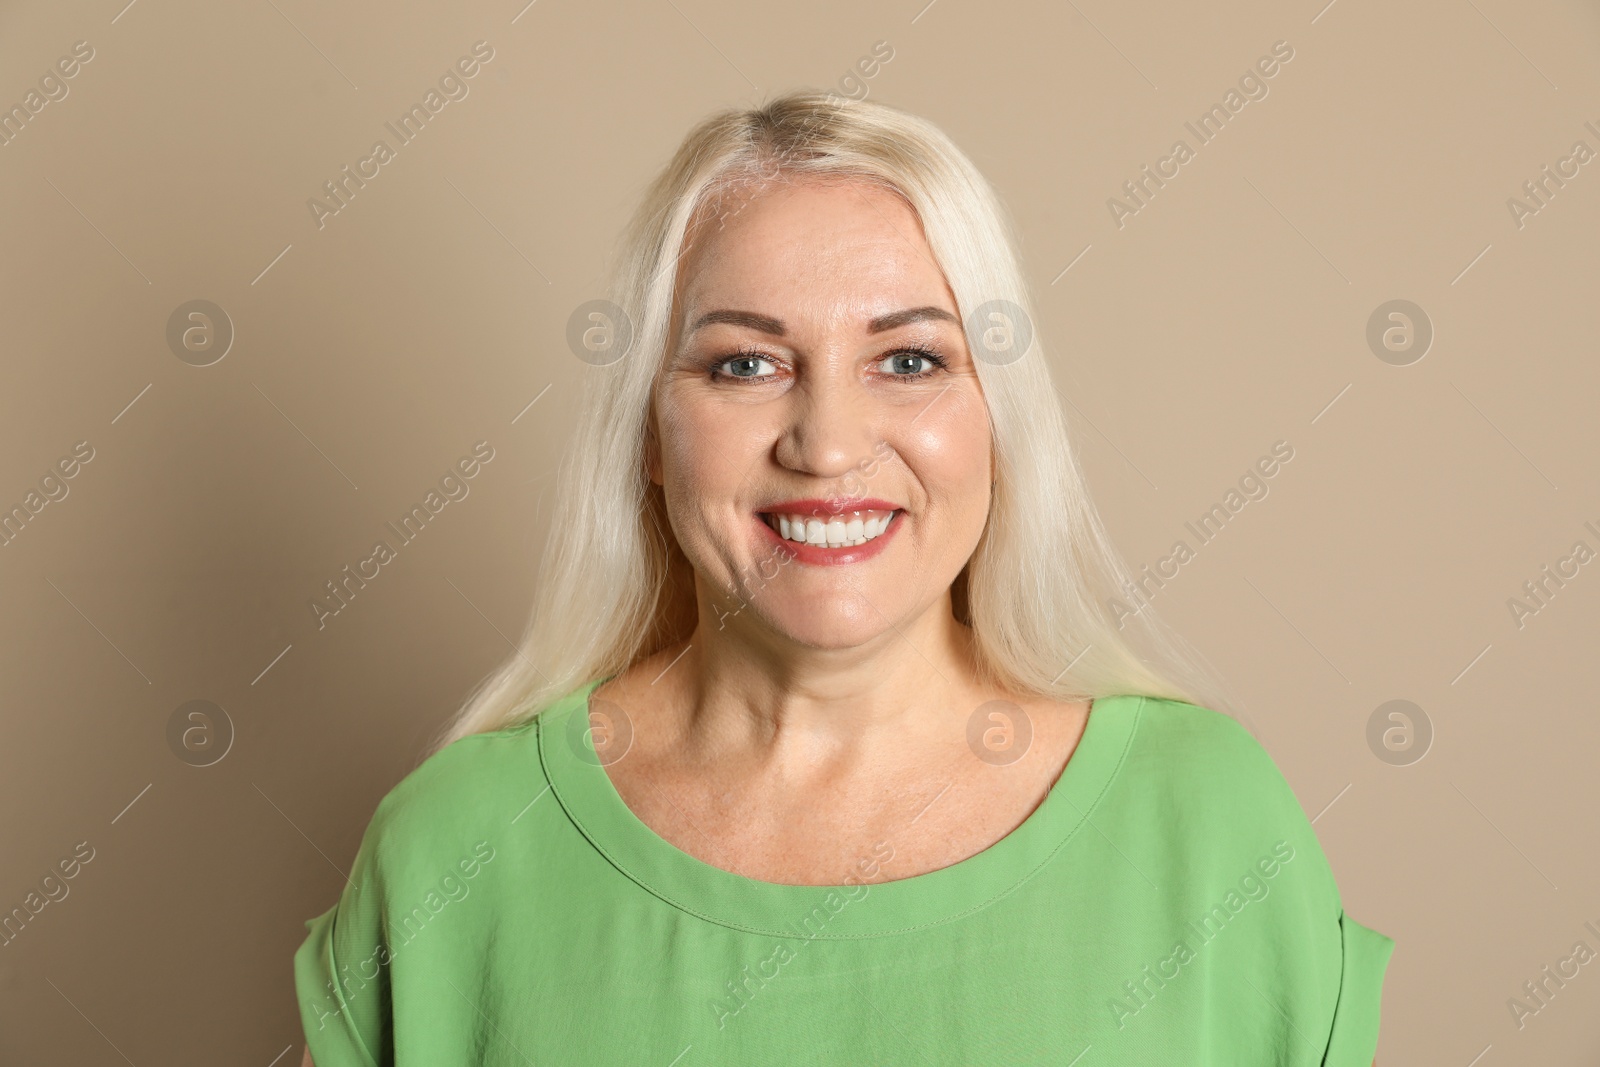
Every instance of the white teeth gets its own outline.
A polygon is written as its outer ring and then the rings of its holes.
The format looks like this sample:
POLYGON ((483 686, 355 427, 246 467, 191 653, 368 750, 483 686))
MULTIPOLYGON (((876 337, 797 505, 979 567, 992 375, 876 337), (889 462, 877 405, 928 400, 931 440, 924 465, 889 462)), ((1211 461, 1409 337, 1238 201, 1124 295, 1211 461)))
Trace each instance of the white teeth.
POLYGON ((786 540, 827 547, 851 547, 860 545, 882 534, 887 528, 895 513, 864 513, 859 511, 823 519, 815 516, 767 514, 768 523, 786 540))

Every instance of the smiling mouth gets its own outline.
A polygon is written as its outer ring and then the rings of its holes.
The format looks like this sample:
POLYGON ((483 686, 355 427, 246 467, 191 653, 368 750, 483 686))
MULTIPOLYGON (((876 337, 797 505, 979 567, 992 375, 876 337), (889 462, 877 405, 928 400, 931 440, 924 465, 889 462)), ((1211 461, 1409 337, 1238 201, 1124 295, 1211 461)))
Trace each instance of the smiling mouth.
POLYGON ((760 519, 786 540, 822 547, 852 547, 862 545, 882 535, 900 513, 899 509, 891 511, 871 510, 846 511, 826 518, 796 514, 758 513, 760 519))

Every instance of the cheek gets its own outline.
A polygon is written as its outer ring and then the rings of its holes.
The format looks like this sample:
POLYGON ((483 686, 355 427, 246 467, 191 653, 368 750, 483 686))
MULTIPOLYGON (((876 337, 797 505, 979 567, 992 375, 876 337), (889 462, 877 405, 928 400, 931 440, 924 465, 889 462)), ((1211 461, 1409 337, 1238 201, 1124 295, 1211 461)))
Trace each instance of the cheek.
POLYGON ((762 449, 759 426, 739 407, 690 401, 663 404, 658 413, 658 425, 661 430, 661 457, 665 481, 709 500, 728 499, 742 482, 762 449))
POLYGON ((932 501, 952 514, 986 514, 989 483, 991 479, 990 434, 986 411, 979 400, 935 405, 910 425, 897 446, 932 501))
POLYGON ((658 410, 663 487, 669 522, 678 543, 695 570, 714 585, 725 588, 749 563, 749 532, 745 516, 737 509, 752 472, 757 472, 765 446, 757 420, 738 405, 720 404, 679 397, 674 403, 663 403, 658 410))

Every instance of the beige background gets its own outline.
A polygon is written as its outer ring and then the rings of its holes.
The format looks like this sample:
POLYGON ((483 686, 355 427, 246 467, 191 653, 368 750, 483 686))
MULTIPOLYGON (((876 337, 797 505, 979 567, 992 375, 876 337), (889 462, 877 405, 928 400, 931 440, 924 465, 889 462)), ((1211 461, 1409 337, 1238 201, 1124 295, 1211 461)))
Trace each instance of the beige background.
POLYGON ((292 1064, 301 1052, 289 963, 308 919, 333 903, 371 810, 522 626, 580 368, 562 339, 636 193, 697 118, 799 85, 869 93, 937 121, 990 176, 1015 214, 1059 386, 1107 525, 1134 565, 1154 562, 1279 439, 1295 456, 1154 602, 1224 673, 1316 826, 1352 915, 1398 941, 1385 988, 1380 1064, 1588 1064, 1600 1050, 1600 965, 1589 965, 1519 1030, 1506 1001, 1600 926, 1596 693, 1600 563, 1588 563, 1519 629, 1506 602, 1580 540, 1600 551, 1594 322, 1600 163, 1589 163, 1519 228, 1506 202, 1581 140, 1600 151, 1600 16, 1591 4, 1520 5, 1501 0, 1196 5, 911 3, 752 5, 701 0, 367 5, 73 2, 0 7, 0 104, 9 109, 80 39, 95 55, 0 153, 0 313, 4 319, 0 505, 16 505, 81 440, 95 456, 0 554, 4 690, 0 910, 13 909, 80 840, 95 850, 69 887, 0 951, 0 1061, 35 1064, 292 1064), (470 490, 320 631, 307 603, 481 439, 496 450, 470 490), (480 39, 495 50, 469 88, 319 230, 306 204, 480 39), (1121 229, 1106 204, 1281 39, 1295 57, 1121 229), (224 359, 201 368, 178 359, 164 338, 169 315, 197 297, 223 307, 237 334, 224 359), (1367 318, 1392 298, 1420 304, 1436 333, 1424 359, 1395 367, 1368 348, 1367 318), (190 767, 167 744, 174 709, 197 698, 223 707, 237 734, 220 762, 190 767), (1435 732, 1424 759, 1394 766, 1368 745, 1368 718, 1394 698, 1415 702, 1435 732), (881 40, 894 55, 870 80, 840 82, 881 40))

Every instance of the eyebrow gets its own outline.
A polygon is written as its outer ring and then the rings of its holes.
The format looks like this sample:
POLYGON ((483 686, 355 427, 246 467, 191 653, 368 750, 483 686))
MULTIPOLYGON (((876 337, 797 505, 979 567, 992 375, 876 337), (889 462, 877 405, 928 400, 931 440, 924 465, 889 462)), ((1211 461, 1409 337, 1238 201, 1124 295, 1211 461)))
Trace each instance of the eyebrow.
MULTIPOLYGON (((691 334, 706 326, 719 323, 741 326, 779 337, 786 336, 786 325, 782 320, 754 312, 729 309, 709 311, 697 319, 690 331, 691 334)), ((884 332, 919 321, 944 321, 960 326, 958 318, 945 309, 934 306, 925 306, 897 311, 875 318, 868 323, 867 332, 873 334, 884 332)))

